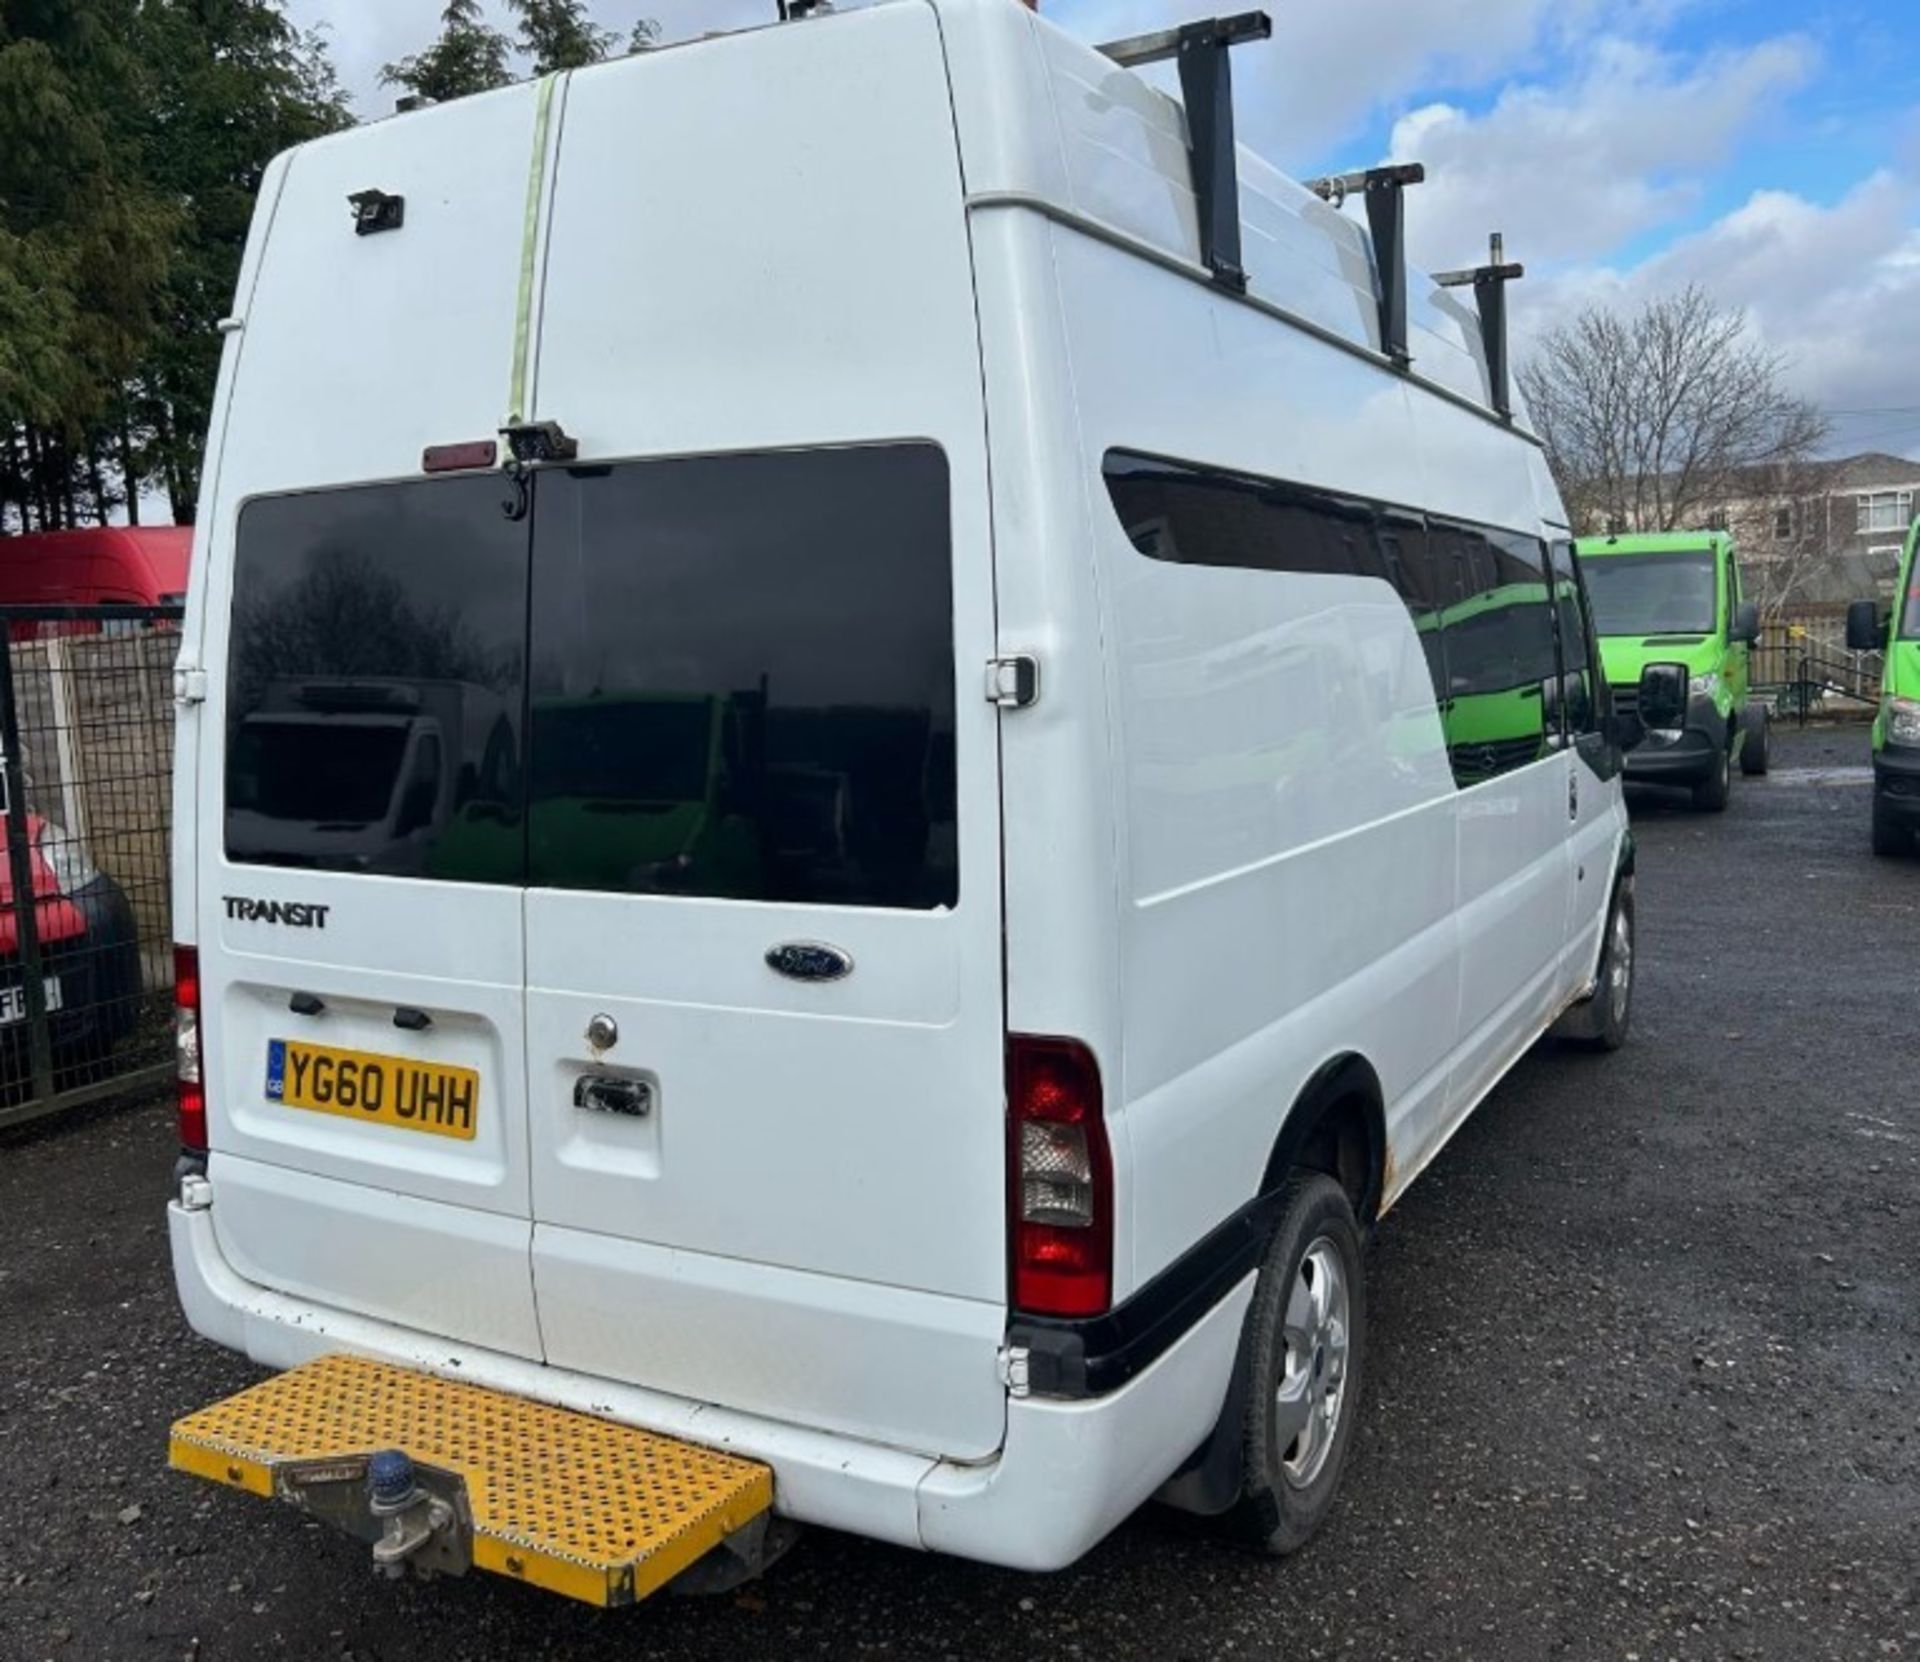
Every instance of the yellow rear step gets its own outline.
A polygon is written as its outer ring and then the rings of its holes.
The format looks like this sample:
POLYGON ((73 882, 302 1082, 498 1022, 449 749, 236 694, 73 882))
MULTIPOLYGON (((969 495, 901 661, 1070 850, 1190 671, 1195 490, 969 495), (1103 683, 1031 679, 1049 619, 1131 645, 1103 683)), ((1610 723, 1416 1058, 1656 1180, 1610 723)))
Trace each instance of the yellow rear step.
POLYGON ((596 1605, 627 1604, 648 1596, 772 1506, 772 1471, 753 1462, 580 1414, 352 1356, 330 1354, 181 1419, 171 1430, 170 1463, 177 1469, 264 1496, 293 1495, 281 1478, 291 1470, 395 1449, 464 1480, 473 1565, 596 1605))

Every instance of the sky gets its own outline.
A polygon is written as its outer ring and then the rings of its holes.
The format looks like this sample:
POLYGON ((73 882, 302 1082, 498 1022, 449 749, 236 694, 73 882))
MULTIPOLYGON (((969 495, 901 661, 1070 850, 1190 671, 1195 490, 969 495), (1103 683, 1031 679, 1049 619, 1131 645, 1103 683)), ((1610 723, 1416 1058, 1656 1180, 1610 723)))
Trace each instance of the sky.
MULTIPOLYGON (((1746 315, 1754 334, 1787 359, 1789 385, 1830 414, 1834 454, 1874 448, 1920 457, 1920 0, 1340 0, 1268 0, 1274 39, 1235 52, 1239 136, 1296 178, 1393 159, 1424 162, 1429 181, 1409 194, 1409 240, 1414 263, 1432 270, 1478 263, 1494 229, 1529 273, 1511 295, 1519 343, 1592 303, 1626 307, 1694 281, 1746 315)), ((431 39, 441 0, 287 0, 297 23, 323 28, 343 81, 364 116, 392 107, 378 68, 431 39)), ((771 19, 775 0, 591 0, 598 20, 625 33, 640 16, 655 18, 667 40, 771 19)), ((1195 0, 1041 0, 1046 16, 1087 40, 1105 40, 1236 7, 1195 0)))

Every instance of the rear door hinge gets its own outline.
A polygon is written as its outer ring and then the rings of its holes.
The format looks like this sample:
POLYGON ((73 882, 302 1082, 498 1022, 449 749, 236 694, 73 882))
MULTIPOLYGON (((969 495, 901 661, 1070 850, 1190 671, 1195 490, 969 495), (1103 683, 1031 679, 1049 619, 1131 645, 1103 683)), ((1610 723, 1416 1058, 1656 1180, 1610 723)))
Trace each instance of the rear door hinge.
POLYGON ((1037 703, 1040 695, 1040 667, 1038 658, 1031 654, 1012 654, 991 659, 987 663, 985 690, 987 701, 1003 709, 1026 709, 1037 703))
POLYGON ((204 703, 208 694, 208 675, 204 668, 181 666, 175 669, 173 677, 173 697, 176 704, 185 707, 204 703))
POLYGON ((1031 1393, 1030 1350, 1025 1345, 1001 1346, 997 1353, 997 1358, 1000 1380, 1012 1398, 1026 1399, 1031 1393))

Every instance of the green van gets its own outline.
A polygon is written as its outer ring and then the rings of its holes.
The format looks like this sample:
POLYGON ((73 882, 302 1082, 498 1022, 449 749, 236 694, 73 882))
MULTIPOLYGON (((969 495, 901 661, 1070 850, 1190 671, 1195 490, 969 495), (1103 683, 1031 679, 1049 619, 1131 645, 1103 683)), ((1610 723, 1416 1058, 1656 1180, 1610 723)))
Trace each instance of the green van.
POLYGON ((1645 742, 1627 756, 1628 779, 1691 788, 1694 806, 1710 812, 1726 808, 1734 763, 1750 776, 1767 772, 1769 746, 1768 714, 1748 698, 1750 647, 1759 638, 1758 608, 1743 597, 1733 538, 1723 531, 1700 531, 1581 539, 1575 546, 1599 635, 1605 673, 1617 708, 1637 710, 1647 730, 1645 742), (1649 668, 1671 672, 1654 675, 1647 684, 1672 685, 1675 694, 1658 709, 1645 707, 1640 690, 1649 668))
POLYGON ((1904 545, 1892 613, 1884 616, 1875 600, 1856 601, 1848 611, 1847 644, 1850 650, 1886 650, 1881 702, 1872 730, 1874 785, 1872 808, 1872 843, 1875 854, 1894 855, 1912 852, 1920 822, 1920 565, 1916 561, 1916 544, 1920 539, 1920 521, 1916 521, 1904 545))

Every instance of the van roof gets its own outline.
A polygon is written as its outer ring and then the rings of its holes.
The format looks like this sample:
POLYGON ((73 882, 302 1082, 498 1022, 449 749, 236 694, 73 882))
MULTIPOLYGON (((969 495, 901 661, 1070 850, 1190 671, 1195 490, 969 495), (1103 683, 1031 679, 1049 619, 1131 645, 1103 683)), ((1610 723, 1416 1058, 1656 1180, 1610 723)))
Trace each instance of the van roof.
MULTIPOLYGON (((1007 195, 1072 219, 1108 228, 1139 248, 1197 268, 1202 263, 1198 213, 1189 164, 1186 115, 1181 101, 1015 0, 889 0, 930 5, 939 13, 948 50, 972 204, 1007 195)), ((1379 307, 1381 284, 1372 240, 1362 225, 1242 143, 1236 146, 1247 298, 1346 344, 1384 356, 1379 307)), ((1493 398, 1477 314, 1428 275, 1408 269, 1408 324, 1414 374, 1485 410, 1493 398)), ((1244 76, 1268 47, 1253 45, 1238 55, 1244 76)), ((1489 228, 1475 227, 1466 242, 1477 245, 1489 228)))
POLYGON ((1602 557, 1610 555, 1667 553, 1696 551, 1706 546, 1715 550, 1733 547, 1730 533, 1717 530, 1683 531, 1640 533, 1578 539, 1575 550, 1582 557, 1602 557))
MULTIPOLYGON (((970 206, 1026 205, 1100 234, 1134 251, 1204 273, 1198 210, 1190 169, 1185 112, 1180 100, 1016 0, 881 0, 882 5, 922 5, 938 14, 947 55, 970 206)), ((1236 148, 1247 300, 1341 344, 1385 358, 1380 316, 1381 281, 1371 237, 1362 225, 1241 143, 1236 148)), ((1494 390, 1476 312, 1428 275, 1409 268, 1407 306, 1412 376, 1490 415, 1494 390)), ((869 8, 700 36, 647 54, 652 63, 686 53, 755 53, 784 31, 835 29, 879 8, 869 8)), ((582 75, 620 73, 622 59, 573 72, 582 75)), ((1528 426, 1517 386, 1509 391, 1518 425, 1528 426)), ((431 107, 397 119, 435 121, 443 112, 431 107)), ((314 141, 323 145, 350 140, 351 132, 314 141)))

